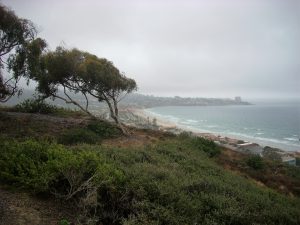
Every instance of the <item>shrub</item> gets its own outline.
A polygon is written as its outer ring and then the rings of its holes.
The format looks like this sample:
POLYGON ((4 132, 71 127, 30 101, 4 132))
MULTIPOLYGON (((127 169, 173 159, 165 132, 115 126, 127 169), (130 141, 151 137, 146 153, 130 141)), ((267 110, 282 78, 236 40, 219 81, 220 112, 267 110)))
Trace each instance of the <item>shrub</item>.
POLYGON ((56 106, 52 105, 49 104, 44 101, 37 99, 26 99, 21 103, 17 104, 14 108, 16 111, 26 113, 35 113, 48 114, 56 112, 58 109, 56 106))
POLYGON ((60 219, 59 225, 70 225, 70 222, 68 220, 64 219, 62 219, 61 221, 60 219))
POLYGON ((200 137, 194 137, 192 140, 193 145, 200 150, 205 152, 209 157, 213 157, 221 153, 221 151, 219 147, 213 141, 200 137))
MULTIPOLYGON (((103 174, 106 170, 102 168, 109 168, 106 163, 101 163, 101 159, 95 152, 89 151, 72 151, 67 149, 63 146, 58 144, 45 142, 40 142, 33 140, 27 140, 23 142, 18 142, 11 140, 5 140, 1 142, 0 163, 0 180, 5 183, 14 184, 23 188, 29 189, 34 192, 48 192, 53 191, 61 196, 67 196, 71 194, 76 190, 98 170, 103 172, 97 174, 103 174)), ((110 168, 107 173, 112 171, 110 168)))
MULTIPOLYGON (((252 182, 242 177, 224 170, 207 157, 205 151, 199 151, 199 145, 209 145, 210 143, 201 139, 172 140, 145 147, 129 148, 117 148, 87 145, 80 145, 70 148, 57 144, 41 143, 31 140, 19 143, 14 141, 0 140, 0 174, 1 182, 8 182, 29 188, 34 191, 39 190, 50 191, 60 197, 71 198, 80 204, 83 208, 82 215, 88 216, 87 221, 91 218, 95 219, 95 224, 110 224, 114 225, 125 224, 168 224, 172 225, 183 224, 243 224, 247 225, 258 224, 300 224, 300 202, 298 198, 291 198, 279 194, 269 189, 257 186, 252 182)), ((89 224, 83 220, 81 224, 89 224)))
POLYGON ((78 144, 81 143, 94 144, 101 141, 100 137, 92 131, 82 128, 73 128, 75 129, 70 129, 66 131, 58 138, 58 142, 61 144, 68 145, 78 144))
POLYGON ((40 143, 33 140, 28 140, 24 142, 19 143, 15 141, 8 141, 4 140, 1 142, 0 163, 0 180, 6 182, 11 183, 26 188, 28 188, 35 192, 42 192, 48 190, 48 185, 51 180, 54 180, 57 175, 58 167, 61 165, 57 162, 65 159, 63 150, 60 146, 51 144, 44 142, 40 143))
POLYGON ((191 132, 183 131, 178 136, 178 138, 186 142, 187 142, 191 143, 191 147, 196 148, 206 153, 209 157, 213 157, 221 153, 219 146, 218 146, 212 141, 205 138, 201 137, 192 136, 192 134, 191 132))
POLYGON ((119 128, 112 124, 108 122, 104 121, 101 121, 97 120, 99 121, 94 121, 89 124, 88 124, 87 128, 98 135, 99 136, 105 138, 111 137, 115 137, 121 135, 122 133, 119 128))
POLYGON ((247 160, 246 162, 248 166, 256 170, 259 170, 264 168, 264 162, 262 158, 263 157, 261 157, 258 155, 252 155, 254 156, 250 156, 247 160))
POLYGON ((64 117, 70 117, 74 118, 79 117, 86 116, 86 113, 82 111, 76 109, 72 109, 68 108, 58 107, 56 111, 54 113, 55 116, 64 117))
POLYGON ((178 137, 181 139, 185 139, 193 137, 192 136, 192 132, 184 131, 180 133, 179 133, 178 137))

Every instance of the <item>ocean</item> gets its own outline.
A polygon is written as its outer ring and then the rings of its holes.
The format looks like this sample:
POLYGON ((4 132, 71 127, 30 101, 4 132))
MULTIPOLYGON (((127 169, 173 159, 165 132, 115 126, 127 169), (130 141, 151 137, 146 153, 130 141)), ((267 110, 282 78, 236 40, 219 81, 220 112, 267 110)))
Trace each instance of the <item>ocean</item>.
POLYGON ((275 102, 259 101, 249 105, 215 106, 179 106, 157 107, 145 110, 154 117, 175 123, 182 128, 197 132, 207 132, 257 143, 263 146, 267 146, 276 147, 288 151, 300 151, 300 103, 295 101, 275 102))

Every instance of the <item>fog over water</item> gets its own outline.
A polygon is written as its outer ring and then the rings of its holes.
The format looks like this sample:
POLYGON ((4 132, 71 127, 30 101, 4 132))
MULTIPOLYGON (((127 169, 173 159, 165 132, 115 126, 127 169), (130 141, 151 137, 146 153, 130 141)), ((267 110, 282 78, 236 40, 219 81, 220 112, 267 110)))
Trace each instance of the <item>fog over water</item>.
POLYGON ((137 81, 140 93, 168 96, 175 96, 232 97, 239 95, 247 99, 261 97, 270 98, 299 98, 300 76, 300 0, 214 0, 210 1, 190 0, 185 1, 173 0, 159 0, 98 1, 94 0, 76 1, 62 0, 58 1, 18 0, 5 0, 1 2, 10 7, 21 17, 28 18, 34 22, 40 31, 39 36, 46 39, 50 49, 54 49, 58 45, 63 44, 67 47, 75 47, 109 59, 114 62, 116 66, 128 76, 133 78, 137 81))

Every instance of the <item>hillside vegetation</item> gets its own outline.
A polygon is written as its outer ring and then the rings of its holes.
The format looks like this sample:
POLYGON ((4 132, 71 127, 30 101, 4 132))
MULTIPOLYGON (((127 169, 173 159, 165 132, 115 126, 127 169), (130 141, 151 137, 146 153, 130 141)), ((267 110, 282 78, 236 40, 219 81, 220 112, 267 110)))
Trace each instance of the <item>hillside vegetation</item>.
POLYGON ((62 217, 60 222, 67 224, 72 221, 77 224, 212 224, 300 224, 300 201, 298 197, 290 197, 263 186, 259 186, 254 182, 228 170, 217 164, 215 159, 221 150, 213 142, 184 134, 177 136, 171 134, 130 128, 132 135, 128 137, 122 136, 117 127, 106 122, 97 122, 74 113, 78 117, 72 118, 72 112, 65 113, 63 117, 59 116, 1 112, 1 130, 0 175, 1 183, 19 190, 24 190, 37 196, 45 196, 50 199, 56 198, 64 201, 66 205, 75 205, 79 213, 74 214, 66 220, 62 217))
MULTIPOLYGON (((138 225, 196 224, 213 225, 232 224, 237 225, 272 224, 293 225, 300 224, 299 170, 283 166, 277 171, 289 185, 282 184, 274 175, 272 183, 254 171, 269 172, 271 167, 259 158, 245 158, 245 163, 238 160, 233 161, 228 170, 226 162, 232 160, 214 142, 184 133, 177 136, 173 134, 127 127, 122 124, 119 117, 119 102, 128 94, 137 90, 137 85, 134 79, 128 77, 116 67, 111 60, 76 48, 68 49, 63 46, 57 46, 54 51, 48 48, 46 40, 39 38, 33 22, 19 17, 11 10, 0 2, 0 102, 4 103, 23 92, 18 82, 22 79, 36 83, 36 99, 25 101, 11 108, 0 108, 0 225, 55 225, 85 224, 110 225, 138 225), (108 107, 110 116, 114 124, 96 118, 91 109, 95 101, 104 103, 108 107), (81 112, 63 109, 46 103, 46 99, 59 100, 80 110, 81 112), (275 188, 280 183, 286 190, 275 188), (6 77, 2 76, 2 70, 7 70, 6 77), (249 173, 252 179, 246 179, 249 173), (260 182, 252 178, 259 178, 260 182)), ((133 95, 131 99, 135 106, 204 105, 250 104, 237 97, 235 99, 169 98, 133 95)))

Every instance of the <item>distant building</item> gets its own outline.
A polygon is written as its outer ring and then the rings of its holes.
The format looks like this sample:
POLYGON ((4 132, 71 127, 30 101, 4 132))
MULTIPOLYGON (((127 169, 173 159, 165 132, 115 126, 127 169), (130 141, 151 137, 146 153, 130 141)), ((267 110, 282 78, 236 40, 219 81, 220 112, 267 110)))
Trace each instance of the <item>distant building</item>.
POLYGON ((282 156, 284 153, 283 151, 277 148, 273 148, 268 146, 265 146, 263 152, 263 157, 269 160, 280 162, 282 161, 282 156))
POLYGON ((238 144, 238 146, 237 150, 241 152, 253 154, 257 155, 262 156, 263 150, 263 148, 259 145, 255 143, 245 143, 241 144, 238 144))
POLYGON ((235 99, 236 102, 242 102, 242 100, 240 96, 236 96, 235 99))
POLYGON ((286 156, 282 156, 282 162, 285 163, 289 164, 290 165, 296 166, 296 158, 294 157, 290 157, 292 156, 284 155, 286 156))

